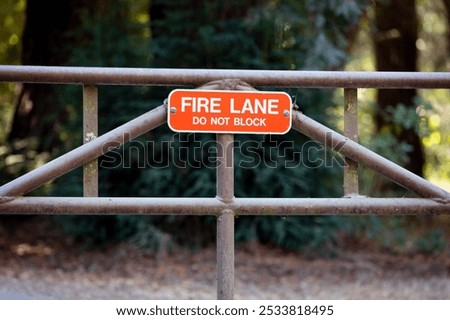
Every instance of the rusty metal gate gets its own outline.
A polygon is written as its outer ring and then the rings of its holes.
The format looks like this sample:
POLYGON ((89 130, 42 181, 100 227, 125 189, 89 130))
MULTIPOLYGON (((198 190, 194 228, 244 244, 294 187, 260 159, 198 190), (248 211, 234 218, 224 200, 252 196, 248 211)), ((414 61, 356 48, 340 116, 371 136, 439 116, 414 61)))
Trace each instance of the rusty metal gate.
POLYGON ((450 73, 392 72, 354 72, 231 70, 155 69, 13 66, 0 66, 0 82, 67 84, 83 84, 84 144, 32 171, 0 187, 0 214, 105 214, 178 215, 213 215, 217 217, 217 299, 232 299, 234 288, 234 215, 325 215, 332 214, 359 215, 364 214, 397 215, 412 214, 417 215, 450 214, 450 194, 437 186, 358 144, 357 95, 358 88, 387 88, 391 89, 410 88, 450 88, 450 73), (203 89, 249 90, 250 86, 242 85, 242 81, 252 86, 327 88, 344 88, 344 136, 293 109, 292 128, 318 142, 329 145, 345 156, 348 165, 344 167, 344 194, 342 198, 234 198, 233 134, 217 134, 217 196, 213 198, 112 198, 98 197, 98 185, 97 158, 113 147, 117 147, 165 123, 168 107, 165 103, 109 132, 97 137, 97 106, 99 85, 151 85, 196 86, 203 85, 203 89), (371 198, 359 196, 358 164, 363 164, 417 194, 420 198, 371 198), (80 166, 84 166, 84 197, 40 197, 22 196, 38 187, 80 166), (228 79, 240 79, 235 82, 228 79))

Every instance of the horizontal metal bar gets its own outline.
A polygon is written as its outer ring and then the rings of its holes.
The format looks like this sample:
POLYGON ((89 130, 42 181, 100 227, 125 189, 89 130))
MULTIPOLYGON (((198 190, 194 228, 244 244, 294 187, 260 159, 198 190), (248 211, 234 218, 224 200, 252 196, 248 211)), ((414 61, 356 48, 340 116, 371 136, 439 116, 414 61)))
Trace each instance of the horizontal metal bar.
MULTIPOLYGON (((235 225, 234 212, 228 209, 222 211, 220 215, 217 219, 217 300, 229 300, 234 298, 234 223, 235 225)), ((218 165, 216 171, 216 176, 217 194, 216 198, 225 203, 233 202, 234 196, 234 152, 233 148, 234 138, 234 134, 217 134, 217 142, 218 152, 217 157, 218 165)))
POLYGON ((259 215, 278 216, 301 215, 333 215, 337 214, 348 215, 362 214, 395 215, 415 215, 450 214, 450 201, 443 199, 397 198, 318 198, 314 199, 296 198, 236 198, 231 202, 225 203, 216 198, 101 198, 63 197, 1 197, 0 202, 0 214, 44 214, 48 215, 65 214, 94 214, 109 215, 113 214, 136 215, 209 215, 220 216, 226 209, 231 210, 237 215, 259 215))
POLYGON ((167 111, 166 106, 162 105, 154 109, 95 139, 55 159, 0 187, 0 196, 15 196, 24 194, 70 171, 83 165, 105 153, 153 129, 166 122, 167 111))
POLYGON ((89 197, 30 197, 6 198, 0 198, 0 213, 17 213, 21 212, 29 214, 123 214, 150 215, 164 215, 168 214, 181 215, 219 215, 226 207, 220 200, 213 198, 111 198, 99 197, 95 198, 89 197))
POLYGON ((298 111, 293 111, 292 128, 317 141, 334 149, 345 156, 366 166, 383 175, 400 185, 410 190, 423 197, 430 198, 437 198, 450 199, 450 194, 444 190, 424 179, 418 176, 389 160, 368 149, 310 118, 298 111))
POLYGON ((60 67, 38 66, 13 66, 1 65, 0 70, 0 82, 52 83, 106 85, 112 84, 117 85, 198 85, 215 80, 230 79, 239 79, 255 86, 301 87, 320 88, 336 88, 340 87, 351 88, 450 88, 450 72, 357 72, 335 71, 255 70, 209 69, 175 69, 141 68, 110 68, 88 67, 60 67))
POLYGON ((443 200, 442 204, 430 199, 408 198, 361 198, 322 198, 308 199, 286 198, 269 198, 263 199, 257 198, 237 199, 233 204, 233 210, 240 215, 332 215, 337 214, 350 215, 359 214, 382 215, 388 215, 445 214, 450 214, 450 202, 443 200))

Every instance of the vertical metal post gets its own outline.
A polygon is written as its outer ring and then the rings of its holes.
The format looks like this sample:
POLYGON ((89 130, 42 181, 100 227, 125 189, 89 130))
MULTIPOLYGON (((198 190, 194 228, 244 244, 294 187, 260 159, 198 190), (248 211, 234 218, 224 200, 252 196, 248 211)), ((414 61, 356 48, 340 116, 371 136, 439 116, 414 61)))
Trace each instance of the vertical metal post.
MULTIPOLYGON (((357 93, 357 89, 352 89, 344 88, 344 101, 345 105, 344 110, 344 135, 348 138, 353 141, 358 142, 358 112, 357 93)), ((359 193, 358 168, 358 162, 346 157, 345 159, 347 166, 344 167, 344 195, 349 196, 354 195, 359 193)))
MULTIPOLYGON (((98 136, 98 88, 95 86, 83 86, 83 143, 87 143, 98 136)), ((83 191, 85 197, 98 197, 98 162, 96 158, 95 160, 91 161, 83 166, 83 191)))
MULTIPOLYGON (((234 298, 234 211, 225 208, 221 213, 217 220, 217 299, 222 300, 230 300, 234 298)), ((233 134, 217 134, 217 147, 218 151, 217 158, 217 198, 224 202, 231 202, 234 197, 234 154, 233 150, 234 138, 233 134)))

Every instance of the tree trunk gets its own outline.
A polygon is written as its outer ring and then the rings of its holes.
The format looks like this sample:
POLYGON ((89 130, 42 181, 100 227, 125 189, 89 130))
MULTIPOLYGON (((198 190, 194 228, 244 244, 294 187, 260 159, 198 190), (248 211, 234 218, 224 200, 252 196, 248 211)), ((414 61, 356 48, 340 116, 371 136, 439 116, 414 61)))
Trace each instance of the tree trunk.
POLYGON ((446 10, 447 18, 447 44, 448 52, 450 52, 450 0, 443 0, 444 5, 446 10))
MULTIPOLYGON (((80 0, 62 1, 45 0, 37 1, 28 0, 27 4, 25 25, 22 37, 22 45, 21 64, 26 65, 52 65, 56 66, 66 64, 69 56, 71 44, 66 35, 71 28, 80 0)), ((58 104, 54 85, 32 84, 23 84, 16 103, 12 126, 7 141, 11 143, 18 140, 26 138, 35 138, 37 142, 36 149, 40 151, 45 150, 57 143, 58 139, 54 129, 58 122, 62 121, 64 113, 63 107, 58 104)))
MULTIPOLYGON (((416 11, 415 0, 390 1, 382 0, 375 1, 376 17, 376 26, 377 30, 374 36, 377 71, 417 71, 417 55, 416 44, 418 29, 418 20, 416 11)), ((408 153, 409 161, 404 164, 405 168, 421 176, 423 175, 424 156, 422 144, 419 135, 412 129, 405 129, 395 124, 389 116, 390 115, 389 106, 396 107, 399 103, 414 108, 413 98, 418 94, 415 89, 397 89, 393 90, 378 90, 377 102, 381 112, 376 117, 376 124, 378 132, 386 130, 390 131, 401 142, 407 142, 413 149, 408 153), (387 113, 388 117, 382 115, 387 113)))

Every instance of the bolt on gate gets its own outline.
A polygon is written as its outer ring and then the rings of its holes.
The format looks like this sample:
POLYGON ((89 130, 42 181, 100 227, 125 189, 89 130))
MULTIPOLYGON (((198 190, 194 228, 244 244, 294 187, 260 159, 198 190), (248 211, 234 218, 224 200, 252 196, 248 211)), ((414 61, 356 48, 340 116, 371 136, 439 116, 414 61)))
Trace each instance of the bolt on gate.
POLYGON ((348 72, 241 70, 105 68, 104 68, 17 66, 0 66, 0 82, 67 84, 83 84, 83 145, 0 187, 0 214, 76 214, 213 215, 217 217, 217 299, 232 299, 234 288, 234 215, 325 215, 334 214, 357 215, 363 214, 394 215, 411 215, 450 214, 450 194, 437 186, 358 144, 358 111, 357 88, 450 88, 450 73, 400 72, 348 72), (97 157, 165 123, 167 119, 167 102, 103 135, 97 137, 97 106, 99 85, 147 85, 200 86, 205 90, 222 90, 251 91, 258 86, 324 88, 343 88, 345 104, 344 111, 344 136, 310 118, 296 109, 292 108, 292 128, 316 141, 330 146, 344 155, 347 164, 344 168, 344 198, 234 198, 233 133, 217 133, 217 196, 213 198, 112 198, 98 197, 98 170, 97 157), (358 164, 363 164, 413 192, 423 198, 371 198, 359 196, 358 175, 358 164), (28 197, 23 195, 56 178, 80 166, 84 166, 84 197, 28 197))

